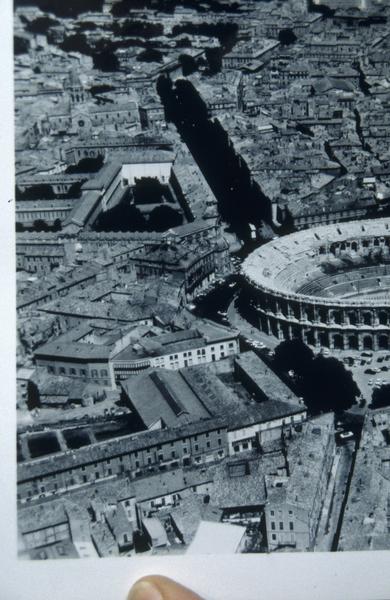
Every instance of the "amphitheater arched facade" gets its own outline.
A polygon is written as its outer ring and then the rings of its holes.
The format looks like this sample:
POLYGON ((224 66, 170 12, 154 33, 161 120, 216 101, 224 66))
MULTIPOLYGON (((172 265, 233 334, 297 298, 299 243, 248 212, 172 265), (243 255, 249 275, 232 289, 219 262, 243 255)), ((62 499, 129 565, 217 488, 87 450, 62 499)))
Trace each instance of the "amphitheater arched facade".
POLYGON ((348 350, 390 350, 390 263, 390 218, 371 221, 363 221, 320 227, 290 235, 269 243, 253 252, 243 264, 243 274, 252 305, 257 313, 258 325, 261 330, 282 340, 298 337, 313 347, 348 350), (321 294, 321 285, 327 292, 329 297, 321 294))

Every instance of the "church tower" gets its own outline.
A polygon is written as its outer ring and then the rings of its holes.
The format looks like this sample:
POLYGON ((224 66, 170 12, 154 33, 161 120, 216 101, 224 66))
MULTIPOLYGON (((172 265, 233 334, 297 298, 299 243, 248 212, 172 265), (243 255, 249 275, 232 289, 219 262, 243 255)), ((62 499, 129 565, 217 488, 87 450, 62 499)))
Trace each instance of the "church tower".
POLYGON ((81 82, 77 72, 74 68, 69 74, 68 78, 65 82, 65 89, 70 99, 72 105, 82 104, 86 101, 87 95, 85 90, 81 82))

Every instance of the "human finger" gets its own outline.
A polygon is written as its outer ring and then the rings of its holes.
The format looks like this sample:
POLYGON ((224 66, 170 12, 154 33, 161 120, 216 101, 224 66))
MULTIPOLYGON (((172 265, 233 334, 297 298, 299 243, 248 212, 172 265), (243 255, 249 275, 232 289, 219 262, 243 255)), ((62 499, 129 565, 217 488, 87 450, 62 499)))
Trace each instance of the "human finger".
POLYGON ((155 575, 145 577, 136 582, 130 591, 128 598, 128 600, 202 600, 199 595, 170 579, 162 576, 155 575))

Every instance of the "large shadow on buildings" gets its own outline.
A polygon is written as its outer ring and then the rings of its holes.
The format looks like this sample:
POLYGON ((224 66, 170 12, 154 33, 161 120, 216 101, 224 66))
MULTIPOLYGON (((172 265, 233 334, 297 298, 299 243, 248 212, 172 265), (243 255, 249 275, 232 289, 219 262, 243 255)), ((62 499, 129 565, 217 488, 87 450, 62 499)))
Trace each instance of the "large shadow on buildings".
POLYGON ((157 89, 164 106, 167 120, 174 123, 183 140, 187 145, 203 173, 217 199, 219 211, 223 219, 240 238, 246 241, 250 239, 249 222, 259 226, 263 220, 271 222, 271 205, 269 200, 262 192, 258 185, 252 181, 249 170, 245 164, 235 152, 226 133, 216 118, 210 120, 207 107, 192 84, 185 80, 177 80, 174 85, 169 78, 161 76, 157 84, 157 89))

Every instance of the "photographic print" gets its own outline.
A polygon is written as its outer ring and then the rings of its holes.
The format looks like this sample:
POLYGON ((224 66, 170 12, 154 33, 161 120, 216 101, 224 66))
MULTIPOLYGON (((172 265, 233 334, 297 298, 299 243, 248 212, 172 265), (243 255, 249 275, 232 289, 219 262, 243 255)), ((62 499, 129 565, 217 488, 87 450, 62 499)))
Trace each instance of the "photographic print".
POLYGON ((387 0, 14 0, 15 198, 17 312, 17 491, 18 557, 32 560, 132 556, 390 550, 390 8, 387 0))

